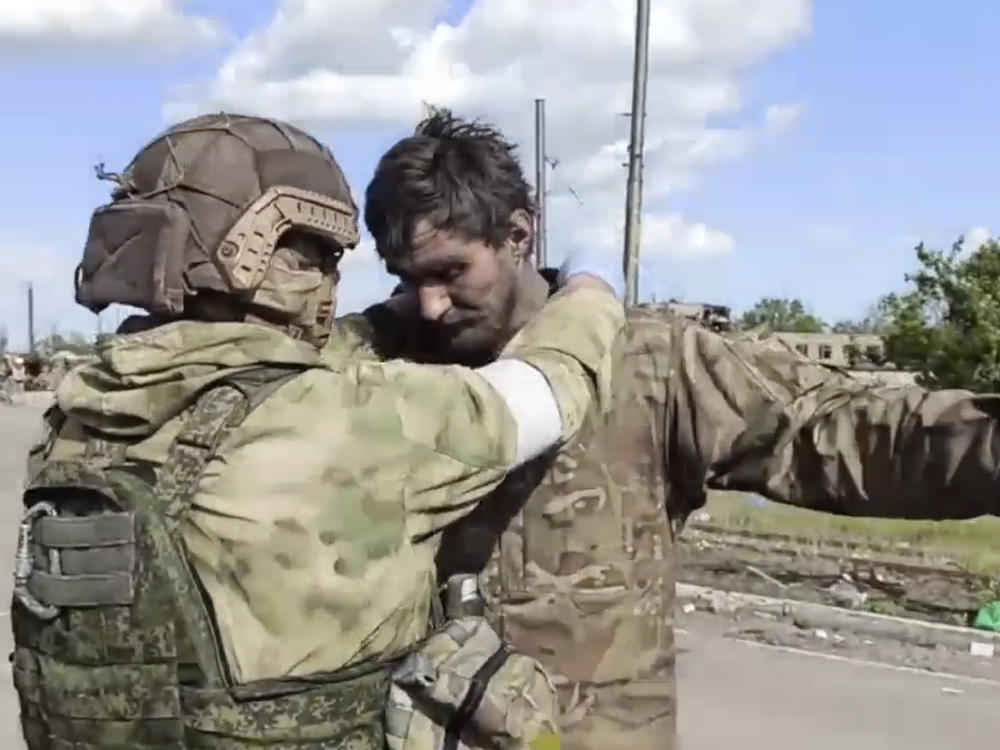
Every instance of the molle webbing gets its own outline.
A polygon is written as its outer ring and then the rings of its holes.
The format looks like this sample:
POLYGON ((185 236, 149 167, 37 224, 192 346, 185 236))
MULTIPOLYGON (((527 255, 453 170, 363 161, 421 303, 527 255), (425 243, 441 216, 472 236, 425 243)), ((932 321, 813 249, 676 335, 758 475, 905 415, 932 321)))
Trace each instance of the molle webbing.
POLYGON ((231 686, 207 598, 189 565, 181 538, 181 526, 204 468, 228 432, 239 425, 253 409, 302 370, 263 368, 239 374, 205 392, 181 418, 185 421, 153 483, 143 480, 149 469, 126 461, 127 443, 92 439, 81 457, 56 462, 40 455, 24 499, 30 517, 24 584, 28 596, 16 595, 12 611, 14 637, 13 674, 21 706, 22 725, 29 750, 77 750, 155 748, 160 750, 270 748, 277 750, 323 750, 345 747, 373 750, 382 749, 381 711, 389 683, 385 668, 315 676, 313 680, 231 686), (41 618, 23 602, 38 599, 55 615, 41 618))

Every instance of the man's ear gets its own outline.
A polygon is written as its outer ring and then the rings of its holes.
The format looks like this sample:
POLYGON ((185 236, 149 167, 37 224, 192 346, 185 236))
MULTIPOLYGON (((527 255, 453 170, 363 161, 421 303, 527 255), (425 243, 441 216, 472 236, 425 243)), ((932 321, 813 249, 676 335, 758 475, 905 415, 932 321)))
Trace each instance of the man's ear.
POLYGON ((518 209, 511 213, 509 222, 510 226, 509 240, 513 257, 519 265, 524 262, 530 260, 533 252, 534 238, 534 225, 533 218, 529 212, 523 209, 518 209))

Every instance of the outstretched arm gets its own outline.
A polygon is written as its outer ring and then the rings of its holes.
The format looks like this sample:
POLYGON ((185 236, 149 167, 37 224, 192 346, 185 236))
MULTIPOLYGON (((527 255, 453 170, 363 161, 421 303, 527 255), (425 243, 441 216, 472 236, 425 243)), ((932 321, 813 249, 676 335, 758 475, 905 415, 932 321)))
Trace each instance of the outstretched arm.
MULTIPOLYGON (((611 351, 625 321, 620 303, 608 293, 584 289, 558 295, 514 338, 501 359, 480 369, 418 365, 401 361, 358 365, 358 378, 364 395, 367 384, 395 395, 390 426, 400 437, 398 462, 408 467, 405 485, 411 532, 416 535, 434 531, 470 511, 476 501, 498 484, 509 470, 574 437, 593 403, 601 411, 606 411, 610 401, 611 351)), ((358 424, 356 434, 366 435, 367 426, 358 424)))
POLYGON ((672 329, 666 433, 667 467, 674 487, 705 479, 710 488, 755 492, 777 501, 838 514, 923 519, 957 519, 1000 513, 1000 441, 996 430, 1000 396, 957 391, 931 391, 918 387, 875 387, 862 383, 842 371, 807 360, 773 337, 723 336, 696 326, 678 323, 672 329))

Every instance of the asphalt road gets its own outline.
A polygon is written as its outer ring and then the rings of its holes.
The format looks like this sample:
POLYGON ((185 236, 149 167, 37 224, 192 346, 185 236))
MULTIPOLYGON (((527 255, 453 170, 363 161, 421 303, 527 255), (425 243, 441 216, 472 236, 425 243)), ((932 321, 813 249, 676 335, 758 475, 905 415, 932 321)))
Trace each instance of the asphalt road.
POLYGON ((773 750, 780 747, 802 750, 934 750, 996 746, 1000 730, 1000 684, 964 677, 951 678, 864 662, 844 660, 730 640, 714 634, 680 632, 678 636, 679 656, 679 712, 680 750, 712 750, 735 747, 741 750, 773 750))
MULTIPOLYGON (((0 405, 0 569, 11 572, 14 559, 20 503, 19 491, 23 477, 24 459, 28 448, 41 433, 41 411, 36 409, 16 408, 0 405)), ((3 656, 11 652, 11 639, 8 605, 12 586, 12 573, 6 571, 0 578, 0 688, 0 748, 19 750, 24 747, 20 736, 16 695, 13 689, 9 662, 3 656)))
MULTIPOLYGON (((853 661, 845 661, 739 642, 721 637, 718 630, 678 633, 681 750, 716 750, 735 746, 741 750, 769 750, 786 747, 801 750, 930 750, 995 746, 1000 735, 1000 685, 968 678, 950 678, 853 661)), ((8 568, 13 562, 23 455, 40 428, 39 411, 0 406, 0 551, 0 559, 8 568)), ((17 708, 7 660, 0 660, 0 748, 23 749, 17 721, 17 708)), ((10 650, 9 618, 5 606, 0 611, 0 646, 5 654, 10 650)), ((9 602, 11 583, 10 574, 0 577, 0 598, 9 602)))

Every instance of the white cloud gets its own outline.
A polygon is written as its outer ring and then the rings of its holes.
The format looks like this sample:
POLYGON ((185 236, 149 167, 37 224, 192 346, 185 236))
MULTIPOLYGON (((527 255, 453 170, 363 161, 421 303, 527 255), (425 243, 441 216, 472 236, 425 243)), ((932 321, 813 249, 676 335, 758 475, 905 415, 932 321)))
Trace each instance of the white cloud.
MULTIPOLYGON (((677 213, 663 212, 644 212, 641 223, 641 259, 643 263, 649 261, 670 260, 685 262, 712 260, 727 256, 734 251, 736 244, 734 238, 725 232, 711 227, 702 222, 691 222, 677 213)), ((614 214, 609 213, 590 223, 579 223, 572 235, 571 246, 584 246, 595 247, 609 253, 622 253, 624 245, 624 209, 614 214)))
POLYGON ((964 234, 963 250, 966 252, 973 252, 979 248, 993 237, 992 233, 987 228, 981 227, 973 227, 964 234))
POLYGON ((175 52, 219 40, 223 33, 219 23, 204 16, 185 14, 181 8, 182 0, 9 0, 0 4, 0 48, 9 53, 31 50, 65 50, 75 48, 85 48, 102 54, 112 48, 175 52))
MULTIPOLYGON (((282 0, 271 23, 240 43, 211 81, 181 89, 163 111, 171 121, 208 109, 229 109, 283 117, 309 128, 387 125, 404 132, 420 118, 425 102, 452 107, 457 114, 492 121, 520 145, 526 173, 533 176, 533 98, 546 97, 548 154, 559 161, 549 178, 549 261, 558 261, 571 244, 597 241, 610 252, 620 252, 629 121, 635 4, 630 0, 478 0, 457 26, 435 22, 449 3, 444 0, 282 0)), ((664 197, 696 184, 708 170, 748 153, 766 133, 792 127, 802 109, 796 104, 774 103, 758 118, 742 113, 740 74, 807 34, 811 23, 811 0, 652 0, 644 197, 647 221, 643 231, 643 251, 674 258, 712 258, 733 251, 733 239, 724 232, 667 211, 664 197)))
POLYGON ((645 243, 648 248, 647 256, 663 255, 684 260, 699 260, 714 259, 728 255, 735 249, 735 241, 729 234, 709 227, 703 223, 690 223, 675 214, 646 216, 643 225, 643 233, 646 239, 645 243))
POLYGON ((803 113, 803 106, 798 103, 789 103, 787 104, 775 104, 767 107, 764 114, 764 126, 770 132, 779 133, 784 132, 795 126, 801 118, 803 113))

